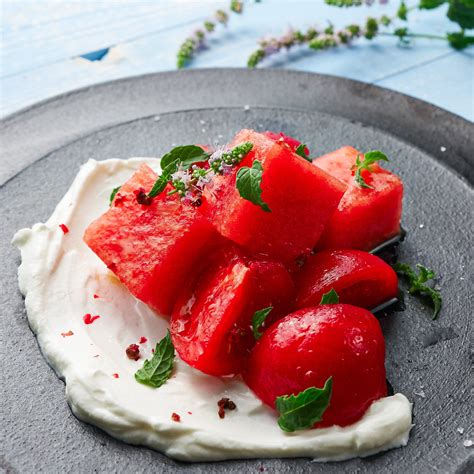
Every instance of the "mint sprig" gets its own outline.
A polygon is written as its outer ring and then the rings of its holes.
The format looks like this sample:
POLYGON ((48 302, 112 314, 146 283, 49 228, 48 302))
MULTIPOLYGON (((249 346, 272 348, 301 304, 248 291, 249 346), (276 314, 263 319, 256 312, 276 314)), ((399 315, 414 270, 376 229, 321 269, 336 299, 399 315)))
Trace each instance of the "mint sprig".
POLYGON ((320 302, 320 305, 331 304, 338 304, 339 302, 339 297, 336 291, 332 288, 330 291, 324 294, 323 295, 320 302))
POLYGON ((153 198, 160 194, 164 190, 171 179, 171 175, 177 171, 179 167, 185 169, 189 169, 194 164, 200 162, 207 161, 211 155, 200 147, 195 145, 183 145, 174 148, 163 156, 160 162, 162 170, 161 174, 155 182, 148 194, 148 198, 153 198))
POLYGON ((306 160, 310 162, 312 162, 311 158, 306 153, 306 144, 301 143, 297 148, 296 147, 295 153, 300 156, 306 160))
POLYGON ((111 206, 114 199, 119 190, 120 190, 121 186, 120 186, 113 188, 113 189, 110 195, 109 200, 109 205, 111 206))
POLYGON ((290 432, 312 428, 316 422, 320 421, 325 411, 329 405, 332 392, 332 377, 329 377, 326 381, 323 388, 310 387, 296 395, 288 395, 277 397, 275 402, 276 408, 280 415, 278 422, 279 426, 283 431, 290 432))
POLYGON ((394 270, 399 274, 405 277, 408 281, 410 286, 408 292, 412 295, 424 295, 431 299, 434 311, 431 319, 435 320, 438 316, 442 305, 442 297, 439 291, 438 291, 424 283, 434 279, 436 275, 433 271, 420 264, 415 265, 419 270, 418 275, 409 264, 401 263, 397 263, 393 265, 394 270))
POLYGON ((388 162, 389 160, 385 154, 380 151, 376 150, 374 151, 370 151, 365 154, 363 161, 360 160, 360 155, 357 155, 356 162, 354 166, 355 173, 354 178, 356 182, 360 187, 365 188, 373 189, 373 187, 367 184, 361 174, 361 171, 364 170, 371 172, 371 165, 379 161, 384 161, 388 162))
POLYGON ((160 387, 168 380, 172 373, 175 354, 174 347, 172 343, 169 330, 167 334, 156 346, 155 351, 151 360, 145 360, 142 368, 135 373, 135 379, 141 383, 156 388, 160 387))
POLYGON ((259 310, 255 312, 252 318, 252 328, 253 334, 256 340, 260 339, 263 333, 259 331, 267 317, 274 308, 270 306, 263 309, 259 310))
POLYGON ((268 204, 263 201, 261 197, 262 192, 261 185, 263 170, 261 162, 255 159, 251 167, 243 167, 238 170, 236 178, 236 185, 241 197, 260 207, 264 212, 271 212, 268 204))

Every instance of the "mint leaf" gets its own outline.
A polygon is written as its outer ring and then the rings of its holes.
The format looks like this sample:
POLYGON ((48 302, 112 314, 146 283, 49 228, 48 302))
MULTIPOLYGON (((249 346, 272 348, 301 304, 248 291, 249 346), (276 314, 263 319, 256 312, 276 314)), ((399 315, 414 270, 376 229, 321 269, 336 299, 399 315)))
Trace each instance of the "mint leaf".
POLYGON ((271 212, 269 206, 262 200, 261 195, 262 191, 261 184, 263 172, 263 168, 261 162, 256 159, 253 163, 251 168, 247 167, 243 167, 239 169, 236 178, 236 185, 241 197, 251 202, 256 205, 260 206, 263 211, 267 212, 271 212))
POLYGON ((410 286, 408 292, 412 295, 423 295, 431 299, 433 306, 433 313, 432 318, 433 320, 437 318, 441 309, 442 303, 442 298, 440 292, 425 284, 427 282, 435 278, 436 274, 431 270, 420 264, 416 265, 418 269, 418 274, 414 271, 410 265, 403 263, 397 263, 393 265, 394 270, 399 274, 403 276, 407 279, 410 286))
POLYGON ((173 369, 173 363, 175 355, 174 347, 172 343, 169 330, 167 334, 156 346, 155 351, 151 360, 145 360, 142 368, 135 373, 135 379, 141 383, 156 388, 162 386, 169 378, 173 369))
POLYGON ((365 154, 363 162, 360 159, 360 155, 357 156, 355 166, 355 175, 354 177, 357 184, 361 187, 366 188, 373 189, 373 187, 367 184, 361 174, 361 171, 365 169, 366 170, 371 171, 370 166, 378 161, 389 161, 386 155, 380 151, 370 151, 365 154))
POLYGON ((405 21, 407 20, 407 16, 408 10, 406 4, 402 1, 397 12, 397 14, 398 18, 405 21))
POLYGON ((268 315, 272 311, 273 307, 269 305, 269 307, 259 310, 255 312, 252 318, 252 326, 253 334, 256 340, 261 339, 259 338, 263 335, 260 331, 260 329, 268 315))
POLYGON ((120 190, 121 186, 120 186, 113 188, 113 189, 110 195, 109 200, 109 205, 112 205, 112 203, 115 197, 119 190, 120 190))
POLYGON ((301 144, 296 148, 295 153, 300 156, 306 160, 310 162, 312 162, 311 158, 306 154, 306 144, 301 143, 301 144))
POLYGON ((230 5, 230 10, 235 13, 240 14, 242 13, 243 9, 243 5, 242 1, 238 0, 231 0, 230 5))
POLYGON ((449 19, 459 24, 462 29, 474 29, 474 4, 473 0, 450 0, 449 3, 450 4, 447 15, 449 19))
POLYGON ((339 303, 339 297, 336 291, 332 288, 330 291, 324 294, 323 295, 321 300, 320 305, 331 304, 335 304, 339 303))
POLYGON ((153 198, 160 194, 166 187, 171 178, 172 174, 177 171, 178 165, 178 161, 173 161, 168 164, 164 169, 162 166, 162 170, 161 174, 155 182, 152 188, 148 193, 148 197, 153 198))
POLYGON ((332 377, 329 377, 326 381, 323 388, 310 387, 296 395, 288 395, 277 397, 275 402, 276 408, 280 415, 278 423, 282 430, 288 432, 312 428, 316 422, 320 421, 329 404, 332 392, 332 377))
POLYGON ((474 36, 469 36, 464 34, 464 32, 455 32, 453 33, 447 33, 446 37, 451 47, 455 49, 460 50, 464 49, 473 44, 474 44, 474 36))
POLYGON ((176 170, 180 164, 183 169, 189 169, 193 164, 209 160, 210 154, 204 150, 200 147, 195 145, 185 145, 183 146, 179 146, 174 148, 163 156, 161 159, 161 166, 163 170, 172 163, 177 162, 176 170))
POLYGON ((432 9, 437 8, 448 1, 449 0, 421 0, 418 6, 421 9, 432 9))

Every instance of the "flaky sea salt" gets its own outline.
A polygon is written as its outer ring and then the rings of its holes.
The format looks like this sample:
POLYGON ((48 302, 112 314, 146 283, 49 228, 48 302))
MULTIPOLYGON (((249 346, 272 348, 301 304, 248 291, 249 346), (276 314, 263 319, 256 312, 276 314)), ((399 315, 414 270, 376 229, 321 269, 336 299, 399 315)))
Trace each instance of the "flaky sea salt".
POLYGON ((463 443, 464 447, 469 447, 473 446, 474 442, 470 439, 466 440, 464 440, 463 443))
POLYGON ((426 398, 426 395, 424 391, 422 390, 418 391, 419 392, 414 391, 413 393, 418 396, 422 398, 426 398))
POLYGON ((464 429, 463 427, 459 427, 458 426, 457 431, 459 434, 463 434, 464 433, 464 429))

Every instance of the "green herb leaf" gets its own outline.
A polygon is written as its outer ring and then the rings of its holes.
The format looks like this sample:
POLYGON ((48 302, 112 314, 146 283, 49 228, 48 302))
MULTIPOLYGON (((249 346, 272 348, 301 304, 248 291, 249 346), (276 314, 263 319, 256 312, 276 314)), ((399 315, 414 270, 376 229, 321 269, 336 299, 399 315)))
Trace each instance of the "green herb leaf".
POLYGON ((261 195, 262 191, 261 184, 263 172, 263 168, 261 162, 255 159, 251 167, 243 167, 239 169, 236 178, 236 185, 241 197, 251 202, 256 205, 260 206, 263 211, 267 212, 271 212, 269 206, 262 200, 261 195))
POLYGON ((109 200, 109 205, 112 205, 112 203, 115 197, 119 190, 120 190, 121 186, 120 186, 113 188, 113 189, 110 195, 109 200))
POLYGON ((207 161, 211 155, 200 147, 195 145, 185 145, 183 146, 179 146, 174 148, 163 156, 161 159, 161 166, 163 170, 172 163, 177 162, 177 168, 180 164, 182 168, 186 169, 190 168, 194 164, 200 162, 207 161))
POLYGON ((355 175, 354 177, 357 184, 361 187, 366 188, 373 189, 373 187, 367 184, 361 174, 361 171, 365 169, 366 170, 371 171, 371 165, 378 161, 389 161, 386 155, 380 151, 370 151, 365 154, 363 162, 360 160, 360 156, 358 154, 354 168, 355 168, 355 175))
POLYGON ((339 297, 336 291, 332 288, 330 291, 324 294, 323 295, 321 300, 320 305, 331 304, 335 304, 339 303, 339 297))
POLYGON ((432 9, 437 8, 448 1, 449 0, 421 0, 418 6, 421 9, 432 9))
POLYGON ((259 310, 255 312, 252 318, 252 326, 253 334, 256 340, 261 339, 259 338, 263 335, 260 331, 260 329, 265 320, 274 307, 270 306, 269 307, 259 310))
POLYGON ((173 369, 173 363, 175 355, 174 347, 172 343, 169 330, 167 334, 156 346, 155 351, 151 360, 145 360, 142 368, 135 373, 135 379, 141 383, 156 388, 162 386, 169 378, 173 369))
POLYGON ((473 0, 449 0, 449 7, 447 15, 449 19, 459 24, 462 29, 474 29, 474 4, 473 0))
POLYGON ((398 18, 405 21, 407 20, 407 16, 408 10, 406 4, 402 1, 397 12, 397 14, 398 18))
POLYGON ((178 165, 178 161, 174 161, 169 163, 167 167, 162 168, 162 173, 155 182, 152 188, 149 192, 147 197, 153 198, 160 194, 166 187, 171 178, 172 174, 177 171, 178 165))
POLYGON ((240 14, 242 13, 243 9, 243 2, 240 0, 231 0, 230 6, 230 10, 235 13, 240 14))
POLYGON ((249 56, 247 63, 247 67, 252 69, 254 68, 264 59, 265 55, 265 51, 263 49, 259 49, 255 51, 249 56))
POLYGON ((474 44, 474 36, 469 36, 464 34, 464 32, 455 32, 453 33, 447 33, 447 39, 451 47, 455 49, 460 50, 467 48, 469 46, 474 44))
POLYGON ((278 422, 279 426, 283 431, 292 432, 298 430, 308 429, 312 428, 315 423, 321 420, 323 415, 329 404, 332 391, 332 377, 329 377, 326 381, 323 388, 310 387, 296 395, 288 395, 277 397, 275 402, 276 408, 280 415, 278 422))
POLYGON ((312 162, 311 158, 306 154, 306 144, 301 143, 297 148, 295 151, 296 154, 300 156, 306 160, 310 162, 312 162))
POLYGON ((418 274, 414 271, 410 265, 403 263, 396 263, 393 267, 397 273, 405 277, 408 281, 410 286, 408 292, 413 295, 424 295, 431 299, 434 309, 432 318, 435 319, 438 317, 442 304, 442 298, 440 292, 425 284, 426 282, 435 278, 436 274, 431 270, 420 264, 416 265, 418 269, 418 274))

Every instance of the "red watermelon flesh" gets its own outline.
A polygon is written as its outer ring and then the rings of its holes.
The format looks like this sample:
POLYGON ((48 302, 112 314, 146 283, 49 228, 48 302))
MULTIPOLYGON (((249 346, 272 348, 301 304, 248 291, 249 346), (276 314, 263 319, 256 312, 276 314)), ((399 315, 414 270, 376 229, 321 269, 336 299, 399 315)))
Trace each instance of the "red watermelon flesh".
POLYGON ((221 234, 239 244, 252 253, 266 255, 279 260, 292 267, 296 259, 307 254, 313 249, 346 189, 346 185, 294 153, 286 143, 271 140, 263 134, 250 130, 241 130, 229 146, 232 147, 247 142, 253 143, 253 148, 238 167, 226 176, 218 176, 206 188, 203 195, 203 204, 200 209, 216 227, 221 234), (267 203, 272 212, 265 212, 260 207, 241 197, 236 187, 236 177, 237 169, 242 166, 251 166, 254 160, 259 160, 263 167, 263 177, 261 183, 263 201, 267 203))
POLYGON ((347 250, 328 250, 319 252, 309 257, 303 268, 297 273, 295 282, 298 289, 296 304, 297 309, 319 305, 324 294, 334 289, 339 297, 339 302, 361 307, 371 310, 379 305, 397 297, 398 293, 398 278, 393 268, 377 256, 358 250, 347 250))
POLYGON ((343 147, 333 152, 315 159, 313 164, 347 184, 348 188, 331 218, 318 244, 316 249, 338 249, 349 248, 370 251, 378 245, 400 233, 400 222, 402 210, 403 185, 400 178, 377 164, 371 166, 372 172, 362 171, 363 179, 374 189, 362 188, 355 183, 353 167, 359 154, 363 157, 354 147, 343 147))
POLYGON ((84 236, 85 242, 117 276, 133 295, 160 313, 166 315, 170 315, 178 292, 184 284, 191 283, 194 277, 200 269, 200 264, 207 249, 223 240, 208 221, 192 207, 181 203, 177 195, 167 197, 167 190, 154 198, 149 206, 138 204, 136 194, 141 190, 148 192, 158 177, 147 165, 142 165, 120 189, 109 210, 89 225, 84 236))
POLYGON ((205 373, 213 375, 226 375, 240 373, 255 341, 252 330, 252 316, 256 311, 272 305, 273 309, 266 321, 265 327, 291 311, 293 307, 295 289, 291 278, 282 264, 268 261, 249 259, 239 250, 227 248, 202 272, 193 288, 187 288, 182 291, 174 308, 170 326, 171 335, 175 348, 182 359, 191 366, 205 373))
MULTIPOLYGON (((281 132, 278 132, 267 131, 263 134, 274 141, 280 141, 285 143, 289 145, 292 151, 296 152, 297 148, 301 145, 300 141, 290 136, 286 135, 281 132)), ((306 155, 309 156, 310 152, 306 145, 304 149, 306 155)))

